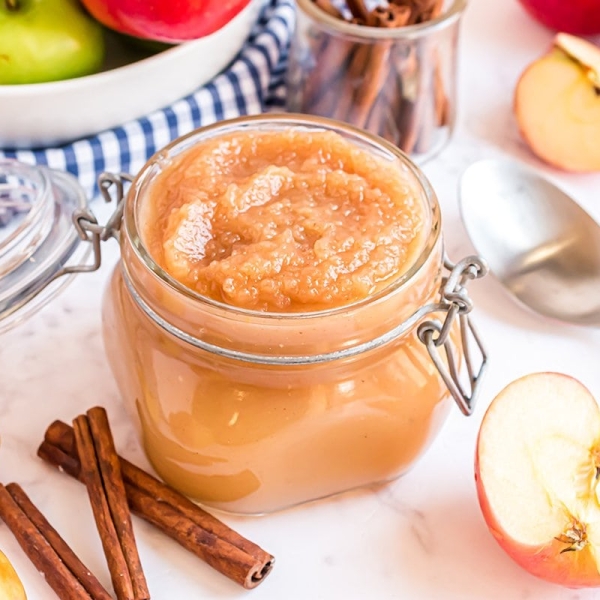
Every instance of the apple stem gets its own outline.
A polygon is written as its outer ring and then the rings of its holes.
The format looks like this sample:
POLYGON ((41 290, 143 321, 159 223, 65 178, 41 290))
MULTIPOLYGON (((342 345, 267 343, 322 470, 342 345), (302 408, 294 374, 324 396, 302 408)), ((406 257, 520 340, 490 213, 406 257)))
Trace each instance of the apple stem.
POLYGON ((15 11, 19 10, 20 6, 20 0, 4 0, 6 6, 8 10, 15 11))

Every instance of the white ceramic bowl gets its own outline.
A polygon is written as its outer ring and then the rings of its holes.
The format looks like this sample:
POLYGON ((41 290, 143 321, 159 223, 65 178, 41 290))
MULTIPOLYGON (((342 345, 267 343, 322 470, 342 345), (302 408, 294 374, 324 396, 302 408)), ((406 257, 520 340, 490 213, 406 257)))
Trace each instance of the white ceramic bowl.
POLYGON ((219 73, 235 56, 245 41, 255 21, 261 4, 261 0, 251 0, 247 7, 225 26, 209 36, 173 47, 151 56, 147 52, 122 41, 117 36, 107 35, 107 57, 103 71, 86 77, 48 83, 25 85, 0 85, 0 148, 17 148, 55 145, 93 134, 116 126, 149 113, 187 95, 219 73))

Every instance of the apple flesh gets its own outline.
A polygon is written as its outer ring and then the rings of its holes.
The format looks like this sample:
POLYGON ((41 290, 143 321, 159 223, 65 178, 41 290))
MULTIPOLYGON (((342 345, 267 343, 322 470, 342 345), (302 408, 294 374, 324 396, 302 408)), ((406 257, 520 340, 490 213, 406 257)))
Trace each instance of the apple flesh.
POLYGON ((26 600, 26 595, 22 584, 14 568, 6 556, 0 550, 0 600, 26 600))
POLYGON ((534 373, 512 382, 492 401, 483 419, 477 442, 475 471, 478 497, 485 521, 501 547, 523 568, 542 579, 569 587, 600 587, 600 490, 598 486, 600 470, 600 408, 591 393, 577 380, 559 373, 534 373))
POLYGON ((600 2, 596 0, 519 0, 521 4, 533 18, 542 24, 552 29, 578 35, 592 35, 600 33, 600 2))
POLYGON ((521 134, 534 153, 543 160, 561 169, 576 172, 600 171, 600 49, 585 40, 566 34, 560 34, 555 37, 554 45, 550 52, 530 65, 521 76, 515 89, 514 110, 521 134))
POLYGON ((88 11, 99 21, 111 29, 130 36, 168 43, 177 43, 199 38, 215 32, 231 20, 248 4, 250 0, 81 0, 88 11))
POLYGON ((0 0, 0 85, 39 83, 72 78, 92 74, 100 68, 104 57, 104 39, 102 27, 89 16, 77 0, 0 0))

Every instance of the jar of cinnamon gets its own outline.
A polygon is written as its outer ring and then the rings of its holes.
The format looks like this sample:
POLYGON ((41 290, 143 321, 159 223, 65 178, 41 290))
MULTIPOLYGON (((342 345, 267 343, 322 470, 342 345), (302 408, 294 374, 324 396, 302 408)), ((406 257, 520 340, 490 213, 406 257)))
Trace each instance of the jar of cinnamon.
POLYGON ((332 0, 297 0, 298 12, 295 34, 291 46, 287 77, 288 90, 287 110, 339 119, 383 137, 420 163, 437 154, 450 139, 456 119, 456 83, 457 47, 460 20, 467 0, 390 0, 388 4, 378 4, 373 8, 362 0, 349 0, 345 3, 332 0))

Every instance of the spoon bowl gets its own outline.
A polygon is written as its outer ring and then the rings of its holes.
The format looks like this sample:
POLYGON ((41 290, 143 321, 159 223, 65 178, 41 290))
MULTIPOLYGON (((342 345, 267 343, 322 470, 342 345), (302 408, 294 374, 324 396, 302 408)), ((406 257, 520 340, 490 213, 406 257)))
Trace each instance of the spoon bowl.
POLYGON ((461 178, 459 193, 462 218, 472 243, 488 264, 491 271, 510 293, 526 306, 543 315, 563 321, 580 325, 600 326, 600 225, 569 196, 550 182, 529 169, 507 160, 484 160, 475 163, 466 170, 461 178))

